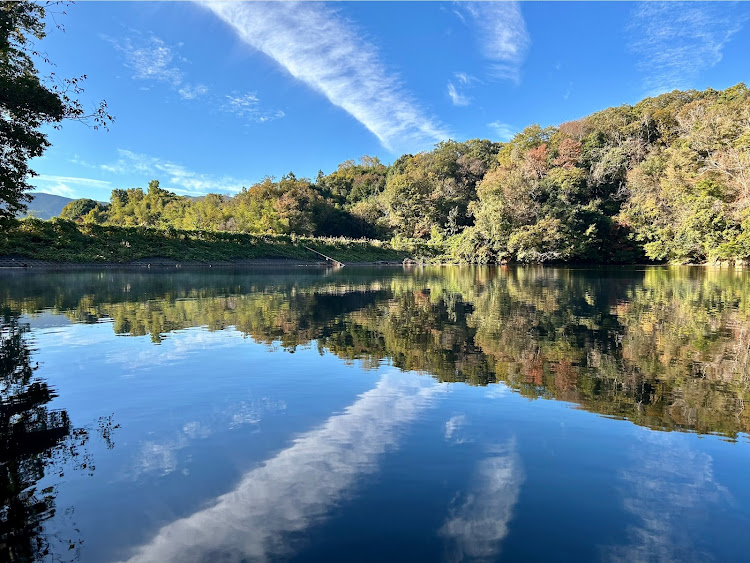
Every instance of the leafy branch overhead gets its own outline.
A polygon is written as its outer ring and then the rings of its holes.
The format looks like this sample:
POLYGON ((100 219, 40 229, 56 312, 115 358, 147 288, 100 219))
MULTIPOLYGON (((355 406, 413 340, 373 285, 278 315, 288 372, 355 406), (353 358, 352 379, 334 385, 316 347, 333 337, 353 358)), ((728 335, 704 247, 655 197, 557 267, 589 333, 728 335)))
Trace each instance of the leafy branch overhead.
POLYGON ((46 123, 58 127, 63 120, 69 119, 89 124, 94 128, 107 127, 113 120, 105 101, 88 112, 78 97, 82 94, 84 77, 62 78, 53 73, 46 77, 42 77, 35 63, 35 58, 45 64, 52 64, 48 56, 36 49, 35 42, 43 39, 46 34, 45 20, 49 8, 57 3, 40 4, 31 2, 0 2, 0 224, 5 224, 26 209, 31 187, 27 180, 35 173, 29 166, 30 159, 41 155, 49 145, 48 137, 39 129, 46 123))

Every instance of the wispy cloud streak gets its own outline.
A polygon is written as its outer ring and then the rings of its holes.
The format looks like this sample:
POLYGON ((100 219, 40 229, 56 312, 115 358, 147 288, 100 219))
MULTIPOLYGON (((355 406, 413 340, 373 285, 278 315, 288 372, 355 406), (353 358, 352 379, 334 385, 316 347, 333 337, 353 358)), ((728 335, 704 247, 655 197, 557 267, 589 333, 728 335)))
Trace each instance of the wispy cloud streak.
POLYGON ((125 59, 125 66, 131 70, 134 79, 163 81, 179 87, 183 80, 183 73, 176 64, 182 59, 174 53, 174 49, 156 36, 142 37, 138 34, 133 37, 127 37, 120 41, 111 40, 117 50, 121 52, 125 59))
POLYGON ((666 2, 643 2, 635 8, 627 29, 630 37, 629 48, 640 57, 637 67, 644 75, 644 85, 650 94, 654 95, 668 91, 693 87, 695 80, 701 72, 721 62, 724 47, 741 28, 747 17, 739 13, 737 6, 730 3, 666 2))
POLYGON ((104 36, 123 56, 125 67, 131 71, 131 78, 149 85, 142 88, 149 91, 151 83, 164 83, 183 100, 188 101, 202 99, 204 104, 225 113, 229 113, 246 123, 263 123, 284 117, 285 113, 281 110, 262 107, 260 99, 255 92, 244 94, 233 93, 226 95, 212 94, 207 86, 201 83, 188 82, 182 67, 190 62, 179 54, 179 49, 183 44, 171 45, 154 35, 145 36, 137 31, 119 40, 104 36))
POLYGON ((227 176, 217 177, 193 171, 180 164, 123 149, 118 149, 119 159, 114 163, 100 165, 100 169, 110 173, 119 174, 137 173, 160 179, 167 188, 186 195, 204 195, 209 192, 216 193, 236 193, 244 186, 248 186, 252 183, 227 176))
POLYGON ((460 8, 470 17, 462 19, 470 26, 476 28, 481 51, 484 57, 491 61, 490 74, 496 78, 511 80, 515 82, 520 82, 520 69, 526 55, 531 42, 520 7, 519 2, 483 2, 460 2, 460 8))
POLYGON ((32 178, 32 183, 41 191, 55 195, 74 198, 80 189, 90 190, 92 189, 107 190, 112 188, 110 182, 106 181, 88 178, 52 175, 40 175, 32 178))
POLYGON ((448 83, 447 90, 453 104, 457 106, 465 106, 469 105, 471 98, 463 91, 472 87, 474 83, 481 82, 476 78, 464 72, 458 72, 454 74, 455 83, 453 80, 448 83))
POLYGON ((498 139, 504 142, 510 141, 516 133, 516 129, 511 125, 498 121, 488 123, 488 127, 493 129, 498 139))
POLYGON ((285 113, 280 110, 266 110, 260 106, 260 100, 255 93, 249 93, 241 94, 233 93, 235 94, 225 96, 225 100, 221 107, 222 111, 229 113, 242 120, 259 123, 263 123, 284 117, 285 113))
POLYGON ((187 100, 191 100, 202 96, 208 93, 208 89, 205 85, 199 84, 194 86, 189 84, 186 84, 178 89, 178 93, 183 99, 187 100))
POLYGON ((375 47, 361 38, 361 33, 336 11, 320 3, 293 2, 204 2, 203 5, 232 27, 245 43, 269 56, 294 77, 324 95, 330 102, 346 111, 375 135, 386 148, 393 150, 411 147, 419 148, 447 137, 447 133, 417 105, 394 74, 388 72, 375 47))
POLYGON ((469 103, 469 98, 462 93, 457 90, 456 86, 452 83, 448 83, 448 94, 453 104, 457 106, 467 106, 469 103))
POLYGON ((208 88, 202 84, 191 84, 185 81, 185 75, 180 66, 188 61, 179 55, 176 48, 154 35, 145 36, 135 31, 132 35, 119 40, 104 36, 124 58, 124 64, 132 73, 132 78, 136 80, 162 82, 168 84, 183 100, 190 100, 203 96, 208 92, 208 88))

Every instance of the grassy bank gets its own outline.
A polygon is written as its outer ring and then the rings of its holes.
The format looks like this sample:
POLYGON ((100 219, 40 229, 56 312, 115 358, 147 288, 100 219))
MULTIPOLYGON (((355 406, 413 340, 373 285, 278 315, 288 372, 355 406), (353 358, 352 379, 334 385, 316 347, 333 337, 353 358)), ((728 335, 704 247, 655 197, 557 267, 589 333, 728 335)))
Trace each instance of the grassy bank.
POLYGON ((282 235, 256 235, 209 231, 183 231, 169 228, 164 230, 144 227, 123 227, 83 224, 57 219, 49 220, 25 219, 0 234, 0 256, 15 256, 54 262, 77 262, 126 263, 153 257, 169 258, 181 262, 227 262, 247 260, 285 259, 314 262, 324 260, 311 249, 345 263, 392 261, 400 261, 409 256, 407 251, 394 249, 386 242, 374 240, 355 240, 339 238, 311 238, 282 235))

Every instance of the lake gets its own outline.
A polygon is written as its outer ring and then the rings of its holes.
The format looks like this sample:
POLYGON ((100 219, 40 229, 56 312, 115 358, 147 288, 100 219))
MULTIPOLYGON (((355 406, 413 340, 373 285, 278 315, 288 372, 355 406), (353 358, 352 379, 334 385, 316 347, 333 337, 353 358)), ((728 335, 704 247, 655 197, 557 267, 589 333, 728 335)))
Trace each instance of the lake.
POLYGON ((750 272, 739 270, 682 267, 562 268, 344 268, 339 271, 299 267, 281 270, 138 272, 0 273, 2 410, 0 559, 71 561, 412 561, 417 560, 746 561, 750 523, 750 408, 750 272))

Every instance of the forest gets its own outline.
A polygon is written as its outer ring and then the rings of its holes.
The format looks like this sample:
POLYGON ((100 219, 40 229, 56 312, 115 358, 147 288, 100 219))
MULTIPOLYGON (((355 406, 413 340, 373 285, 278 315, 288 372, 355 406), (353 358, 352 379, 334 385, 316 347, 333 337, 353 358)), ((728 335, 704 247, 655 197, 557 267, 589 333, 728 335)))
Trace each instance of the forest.
POLYGON ((531 124, 506 143, 477 139, 460 142, 450 140, 437 144, 432 151, 403 155, 387 166, 373 156, 345 162, 329 175, 320 171, 315 179, 299 178, 291 172, 280 179, 268 177, 233 196, 213 193, 197 198, 179 196, 152 179, 146 189, 114 189, 107 204, 84 198, 68 203, 59 218, 81 224, 152 228, 164 231, 214 231, 255 234, 361 238, 388 241, 393 248, 452 262, 485 263, 521 262, 636 263, 649 261, 680 263, 747 262, 750 258, 750 90, 742 83, 725 90, 676 91, 645 99, 636 104, 609 108, 578 120, 547 128, 531 124))

